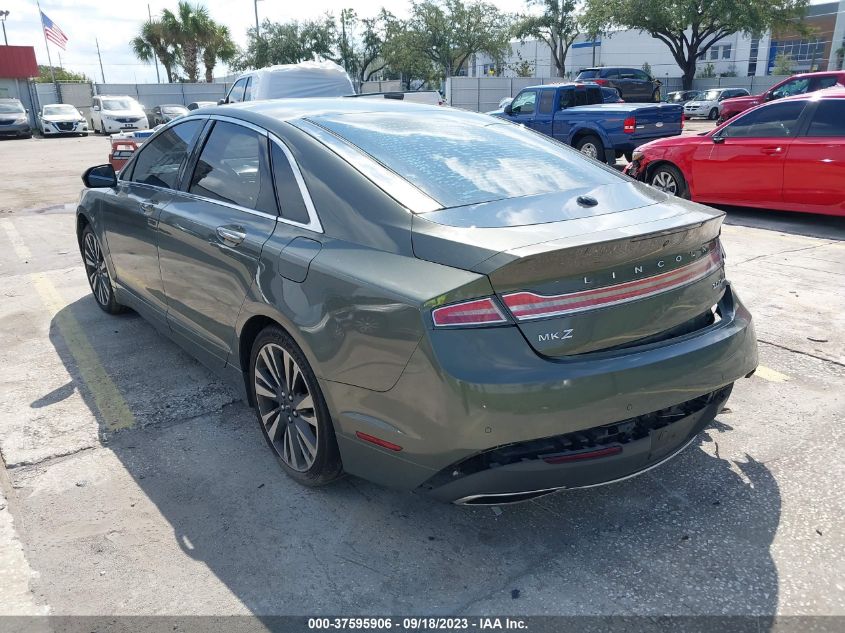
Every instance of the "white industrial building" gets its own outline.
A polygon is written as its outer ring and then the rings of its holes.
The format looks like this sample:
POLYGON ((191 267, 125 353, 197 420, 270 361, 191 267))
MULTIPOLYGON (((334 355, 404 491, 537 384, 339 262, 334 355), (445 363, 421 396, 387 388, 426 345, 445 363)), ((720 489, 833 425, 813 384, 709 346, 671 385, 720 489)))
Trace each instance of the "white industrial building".
MULTIPOLYGON (((845 45, 845 0, 809 6, 805 23, 816 31, 810 36, 784 34, 774 37, 769 32, 756 36, 738 33, 727 36, 714 45, 698 62, 699 71, 712 62, 715 75, 734 74, 739 77, 762 76, 771 74, 776 56, 780 53, 789 54, 795 72, 842 68, 842 49, 845 45)), ((647 62, 656 78, 678 77, 683 74, 665 44, 643 32, 632 30, 621 30, 600 37, 594 42, 583 36, 578 37, 568 53, 565 64, 567 76, 574 76, 581 69, 593 66, 622 66, 640 68, 647 62)), ((501 68, 497 68, 493 60, 484 55, 478 55, 465 74, 480 77, 494 75, 510 77, 517 76, 517 68, 529 66, 534 77, 548 77, 556 75, 548 45, 540 39, 523 41, 512 41, 510 54, 501 68)))

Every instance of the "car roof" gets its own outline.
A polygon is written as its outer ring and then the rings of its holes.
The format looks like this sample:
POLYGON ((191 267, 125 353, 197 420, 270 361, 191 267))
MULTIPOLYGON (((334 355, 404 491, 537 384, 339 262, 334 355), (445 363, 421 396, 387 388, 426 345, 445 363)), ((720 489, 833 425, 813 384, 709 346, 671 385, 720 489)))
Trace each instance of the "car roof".
POLYGON ((564 81, 559 83, 547 84, 538 84, 524 87, 522 90, 532 89, 553 88, 566 87, 573 86, 573 87, 590 85, 599 87, 595 82, 589 81, 564 81))
POLYGON ((798 73, 794 74, 787 78, 787 79, 810 77, 838 75, 845 75, 845 70, 830 70, 828 71, 821 71, 802 73, 798 73))

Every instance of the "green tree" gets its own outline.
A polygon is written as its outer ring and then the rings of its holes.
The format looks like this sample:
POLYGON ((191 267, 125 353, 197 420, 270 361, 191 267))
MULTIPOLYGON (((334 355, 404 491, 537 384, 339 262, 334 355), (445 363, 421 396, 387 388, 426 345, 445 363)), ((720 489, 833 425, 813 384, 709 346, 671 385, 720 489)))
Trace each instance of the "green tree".
POLYGON ((161 22, 164 28, 165 40, 178 50, 182 67, 189 82, 197 82, 199 75, 199 54, 204 42, 210 38, 215 26, 214 22, 210 19, 207 9, 200 5, 193 5, 183 0, 179 1, 176 14, 167 9, 162 12, 161 22))
POLYGON ((836 65, 838 70, 841 70, 843 67, 843 61, 845 61, 845 46, 842 46, 835 50, 836 60, 836 65))
POLYGON ((248 45, 233 62, 232 67, 237 70, 244 70, 254 68, 261 68, 277 64, 291 64, 309 60, 315 57, 327 59, 334 58, 333 51, 336 39, 336 25, 331 15, 327 14, 318 20, 296 21, 280 23, 267 20, 263 22, 260 37, 253 27, 247 31, 248 45))
POLYGON ((535 15, 525 15, 518 18, 514 28, 514 35, 523 41, 528 37, 535 37, 545 42, 550 48, 557 76, 562 78, 565 74, 565 62, 568 51, 579 34, 579 27, 575 0, 527 0, 528 5, 532 7, 542 7, 543 13, 535 15))
POLYGON ((696 60, 699 55, 707 52, 713 44, 731 33, 740 32, 749 33, 781 28, 802 28, 796 22, 803 18, 809 0, 745 0, 741 3, 734 0, 708 0, 704 2, 689 0, 675 0, 669 3, 662 0, 586 0, 584 22, 588 31, 621 28, 638 29, 665 43, 682 72, 684 89, 690 89, 696 70, 696 60))
POLYGON ((510 17, 491 4, 474 0, 468 3, 458 0, 425 0, 412 3, 411 16, 407 24, 407 45, 413 52, 426 58, 447 77, 457 72, 476 54, 485 53, 496 59, 501 59, 509 48, 510 17))
POLYGON ((138 36, 132 39, 130 43, 136 57, 145 62, 153 62, 157 58, 164 68, 169 83, 173 82, 175 77, 175 71, 179 61, 179 51, 173 46, 165 27, 160 20, 152 20, 144 23, 138 36))
POLYGON ((650 65, 647 61, 642 64, 641 68, 645 73, 651 77, 653 77, 652 70, 652 69, 650 65))
POLYGON ((340 17, 340 24, 337 43, 338 57, 336 61, 343 66, 349 75, 362 83, 369 80, 376 74, 383 70, 387 64, 383 56, 383 50, 389 22, 396 18, 383 8, 376 17, 360 19, 353 9, 342 9, 340 17))
POLYGON ((793 74, 793 61, 790 55, 782 53, 778 53, 775 58, 772 74, 778 76, 787 76, 793 74))
POLYGON ((213 80, 213 72, 218 60, 228 64, 236 57, 238 50, 230 35, 229 29, 224 25, 213 23, 212 27, 207 34, 206 38, 202 42, 202 54, 203 64, 205 68, 205 80, 210 84, 213 80))
POLYGON ((699 78, 715 78, 716 76, 714 64, 709 61, 702 69, 698 71, 697 76, 699 78))
MULTIPOLYGON (((56 81, 71 81, 90 82, 91 80, 88 76, 82 73, 71 71, 53 66, 53 72, 56 81)), ((51 74, 50 66, 46 65, 38 65, 39 75, 35 80, 36 83, 52 83, 53 77, 51 74)))
POLYGON ((387 65, 383 72, 386 79, 399 79, 404 87, 410 88, 412 82, 422 82, 429 84, 436 82, 440 72, 430 59, 417 51, 417 39, 416 32, 412 31, 408 22, 391 16, 385 24, 385 36, 382 51, 382 56, 387 65))

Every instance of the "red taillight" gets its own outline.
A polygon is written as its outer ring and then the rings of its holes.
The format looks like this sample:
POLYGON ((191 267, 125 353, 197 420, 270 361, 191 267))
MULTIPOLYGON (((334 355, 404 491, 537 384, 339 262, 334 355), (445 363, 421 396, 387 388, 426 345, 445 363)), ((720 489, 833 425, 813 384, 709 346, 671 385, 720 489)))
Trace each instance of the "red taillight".
POLYGON ((685 115, 682 111, 681 122, 681 127, 682 131, 684 129, 685 121, 685 115))
POLYGON ((625 119, 623 123, 623 129, 624 133, 630 134, 635 132, 636 126, 636 120, 634 116, 630 116, 625 119))
POLYGON ((438 327, 488 325, 507 323, 507 319, 492 298, 484 298, 440 307, 433 310, 432 315, 434 325, 438 327))
POLYGON ((608 80, 599 78, 597 79, 592 79, 587 81, 592 81, 592 82, 601 86, 605 86, 609 84, 608 80))
POLYGON ((401 446, 395 444, 379 438, 356 430, 356 436, 360 439, 397 452, 402 450, 401 446))
POLYGON ((583 452, 557 456, 553 456, 544 458, 545 463, 556 464, 605 457, 618 454, 622 452, 622 447, 617 446, 607 448, 583 452))
POLYGON ((615 285, 558 295, 542 295, 532 292, 525 291, 504 295, 502 300, 518 321, 557 316, 611 306, 652 296, 682 287, 701 280, 721 267, 723 263, 720 250, 713 248, 707 256, 692 263, 665 273, 615 285))

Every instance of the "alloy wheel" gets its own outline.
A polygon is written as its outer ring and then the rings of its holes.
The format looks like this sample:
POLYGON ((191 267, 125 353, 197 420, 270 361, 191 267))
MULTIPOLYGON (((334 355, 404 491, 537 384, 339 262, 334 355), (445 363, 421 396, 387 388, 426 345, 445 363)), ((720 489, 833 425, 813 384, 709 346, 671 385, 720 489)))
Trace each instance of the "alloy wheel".
POLYGON ((580 151, 584 154, 592 158, 597 159, 598 157, 598 152, 597 147, 592 143, 588 142, 581 146, 580 151))
POLYGON ((101 306, 108 306, 110 301, 111 289, 111 285, 108 271, 100 244, 93 233, 87 232, 84 239, 84 244, 83 255, 85 267, 91 289, 96 299, 101 306))
POLYGON ((676 196, 678 192, 678 184, 673 175, 666 171, 661 170, 656 173, 653 178, 651 184, 659 190, 676 196))
POLYGON ((255 359, 254 376, 254 386, 259 416, 273 448, 286 465, 300 473, 310 469, 317 457, 319 430, 314 398, 306 382, 304 374, 290 353, 278 344, 268 343, 260 349, 255 359))

